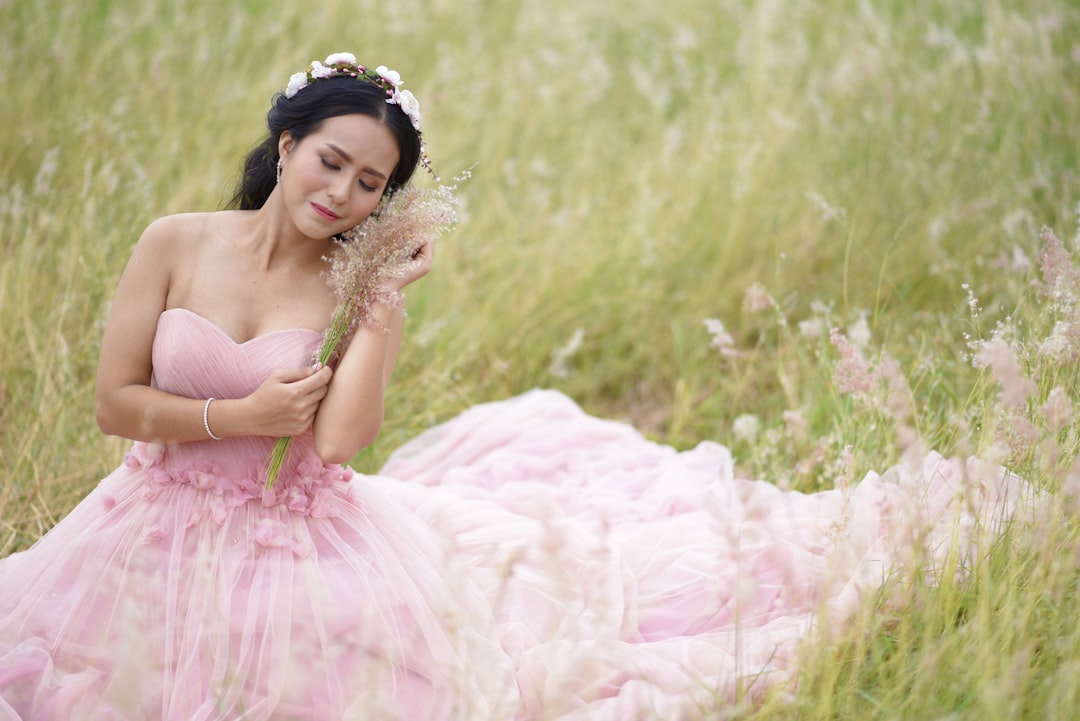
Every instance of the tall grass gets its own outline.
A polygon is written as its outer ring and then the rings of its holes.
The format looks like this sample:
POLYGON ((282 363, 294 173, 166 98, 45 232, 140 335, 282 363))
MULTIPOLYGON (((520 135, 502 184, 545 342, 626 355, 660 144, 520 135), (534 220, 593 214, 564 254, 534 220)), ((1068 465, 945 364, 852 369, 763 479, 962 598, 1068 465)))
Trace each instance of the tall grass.
POLYGON ((1080 10, 1066 0, 873 2, 850 0, 670 0, 664 3, 458 0, 292 3, 1 2, 0 174, 0 555, 26 548, 118 463, 124 444, 97 433, 91 394, 101 328, 113 286, 142 227, 162 213, 219 208, 243 154, 260 135, 269 98, 297 68, 336 49, 397 68, 424 104, 429 153, 445 178, 473 165, 461 227, 437 248, 435 273, 409 294, 408 329, 381 439, 355 462, 372 472, 403 439, 469 405, 541 385, 562 388, 594 413, 628 419, 657 438, 683 448, 707 437, 731 444, 745 474, 810 491, 897 461, 916 436, 941 452, 990 455, 1054 494, 1063 513, 1036 533, 1004 537, 964 581, 908 589, 902 600, 872 605, 835 643, 812 646, 797 688, 750 711, 757 718, 1072 718, 1080 675, 1074 503, 1060 485, 1076 477, 1077 358, 1039 350, 1069 309, 1039 289, 1040 226, 1048 225, 1074 254, 1080 189, 1080 10), (867 394, 842 393, 833 374, 843 355, 828 334, 835 326, 878 375, 867 394), (1055 421, 1046 406, 1053 393, 1072 400, 1066 423, 1055 421), (1033 384, 1018 410, 999 395, 1026 378, 1033 384), (717 348, 705 319, 721 320, 729 336, 717 348))

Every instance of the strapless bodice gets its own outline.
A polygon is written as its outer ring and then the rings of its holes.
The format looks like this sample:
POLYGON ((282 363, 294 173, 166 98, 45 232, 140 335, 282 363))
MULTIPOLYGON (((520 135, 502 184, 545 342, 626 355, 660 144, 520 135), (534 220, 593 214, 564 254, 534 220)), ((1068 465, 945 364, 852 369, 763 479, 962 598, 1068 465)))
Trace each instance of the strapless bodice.
MULTIPOLYGON (((310 431, 294 438, 287 461, 272 491, 264 489, 266 463, 276 438, 258 436, 238 437, 167 445, 141 442, 133 444, 125 463, 150 470, 147 495, 153 495, 162 488, 173 483, 189 484, 220 497, 222 510, 256 499, 267 505, 285 503, 296 512, 328 513, 333 497, 347 496, 347 484, 353 471, 336 464, 324 464, 314 453, 310 431)), ((323 335, 310 329, 291 329, 272 332, 238 343, 213 322, 183 307, 161 312, 153 347, 154 386, 171 394, 195 398, 235 399, 250 395, 275 369, 307 366, 323 335)))

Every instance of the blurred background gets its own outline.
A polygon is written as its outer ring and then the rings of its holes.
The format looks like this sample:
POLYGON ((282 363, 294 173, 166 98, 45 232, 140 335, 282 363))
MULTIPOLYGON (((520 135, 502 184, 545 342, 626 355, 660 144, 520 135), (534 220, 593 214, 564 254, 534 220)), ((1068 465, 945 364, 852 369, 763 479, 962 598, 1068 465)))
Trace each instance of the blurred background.
POLYGON ((409 294, 408 338, 395 378, 384 437, 356 463, 372 471, 401 440, 471 404, 545 386, 563 389, 593 413, 626 419, 653 437, 685 447, 707 437, 728 442, 733 419, 751 413, 766 426, 803 407, 817 437, 831 432, 827 329, 860 325, 856 335, 899 358, 921 378, 922 407, 949 416, 939 397, 966 397, 964 336, 1012 312, 1039 249, 1039 227, 1046 224, 1066 238, 1077 224, 1080 69, 1080 10, 1068 2, 697 0, 595 2, 466 0, 290 3, 0 1, 1 46, 0 161, 0 470, 7 484, 70 482, 73 493, 49 517, 77 498, 117 461, 123 448, 99 436, 93 420, 92 387, 101 326, 116 279, 142 229, 160 214, 218 209, 229 195, 243 154, 262 137, 268 102, 294 72, 334 51, 351 50, 363 62, 396 68, 421 101, 430 155, 445 181, 471 167, 473 177, 458 187, 465 206, 458 229, 439 243, 436 272, 409 294), (731 346, 716 348, 705 318, 721 321, 731 346), (970 292, 984 310, 977 320, 965 312, 970 292))
MULTIPOLYGON (((93 417, 93 386, 101 329, 115 283, 142 228, 161 214, 218 209, 230 194, 243 154, 262 137, 269 102, 293 73, 334 51, 351 51, 364 63, 396 68, 422 104, 428 152, 445 182, 471 168, 457 190, 464 204, 458 229, 439 240, 434 273, 408 294, 407 339, 394 377, 383 434, 354 464, 373 473, 400 442, 470 405, 542 386, 562 389, 594 414, 626 420, 657 441, 683 448, 709 438, 732 446, 743 473, 802 490, 832 487, 837 475, 891 465, 908 445, 898 422, 946 454, 980 452, 1052 485, 1065 478, 1076 449, 1075 430, 1058 432, 1054 463, 1041 462, 1037 445, 1015 446, 1002 426, 996 379, 976 366, 980 340, 1049 332, 1064 311, 1038 294, 1040 227, 1048 226, 1075 252, 1080 194, 1080 8, 1070 0, 669 0, 665 1, 323 0, 317 3, 118 0, 0 0, 0 425, 0 556, 30 545, 121 460, 126 443, 100 435, 93 417), (842 351, 828 336, 833 327, 871 364, 890 357, 906 382, 909 417, 839 389, 833 376, 842 351)), ((1043 400, 1057 387, 1076 399, 1076 358, 1019 356, 1043 400)))

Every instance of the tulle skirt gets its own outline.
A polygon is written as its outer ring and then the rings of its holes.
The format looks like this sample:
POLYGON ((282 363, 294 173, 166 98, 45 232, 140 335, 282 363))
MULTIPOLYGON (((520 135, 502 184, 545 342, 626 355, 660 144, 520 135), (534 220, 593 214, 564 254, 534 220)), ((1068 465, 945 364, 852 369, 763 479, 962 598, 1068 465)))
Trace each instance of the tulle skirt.
POLYGON ((168 720, 484 719, 512 717, 517 693, 508 659, 496 645, 486 602, 442 542, 421 521, 379 490, 377 478, 356 478, 348 469, 320 466, 322 497, 305 512, 255 499, 235 505, 210 472, 164 473, 138 444, 128 462, 108 477, 68 516, 28 551, 0 560, 0 719, 71 720, 81 719, 168 720))
POLYGON ((378 475, 364 477, 306 456, 273 493, 227 459, 265 457, 265 450, 209 443, 166 450, 136 443, 127 461, 30 550, 0 561, 0 719, 201 719, 602 720, 707 718, 736 699, 751 698, 796 673, 800 646, 823 626, 839 626, 890 579, 939 574, 947 558, 974 559, 1017 513, 1034 507, 1031 488, 996 465, 931 455, 846 487, 809 495, 736 478, 731 454, 711 441, 683 453, 649 441, 625 424, 590 417, 561 393, 535 391, 507 401, 477 406, 398 449, 378 475))

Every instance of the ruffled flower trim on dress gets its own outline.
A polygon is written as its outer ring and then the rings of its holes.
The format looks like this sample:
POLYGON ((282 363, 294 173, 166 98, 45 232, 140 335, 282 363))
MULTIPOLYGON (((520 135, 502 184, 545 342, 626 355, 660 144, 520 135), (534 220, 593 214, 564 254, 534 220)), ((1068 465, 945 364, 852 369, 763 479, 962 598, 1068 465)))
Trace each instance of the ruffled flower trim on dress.
MULTIPOLYGON (((169 467, 164 464, 165 447, 158 443, 135 442, 125 457, 125 467, 146 471, 146 478, 142 492, 143 499, 151 500, 172 486, 187 486, 206 495, 211 518, 223 526, 232 510, 249 503, 257 502, 267 509, 283 505, 290 513, 313 518, 339 517, 345 507, 358 505, 356 491, 351 481, 355 473, 350 467, 325 463, 315 456, 302 459, 291 473, 272 489, 267 489, 262 482, 264 469, 256 463, 243 475, 229 475, 214 461, 204 457, 182 466, 169 467)), ((265 546, 285 545, 275 541, 276 536, 261 526, 255 528, 255 540, 265 546)))

